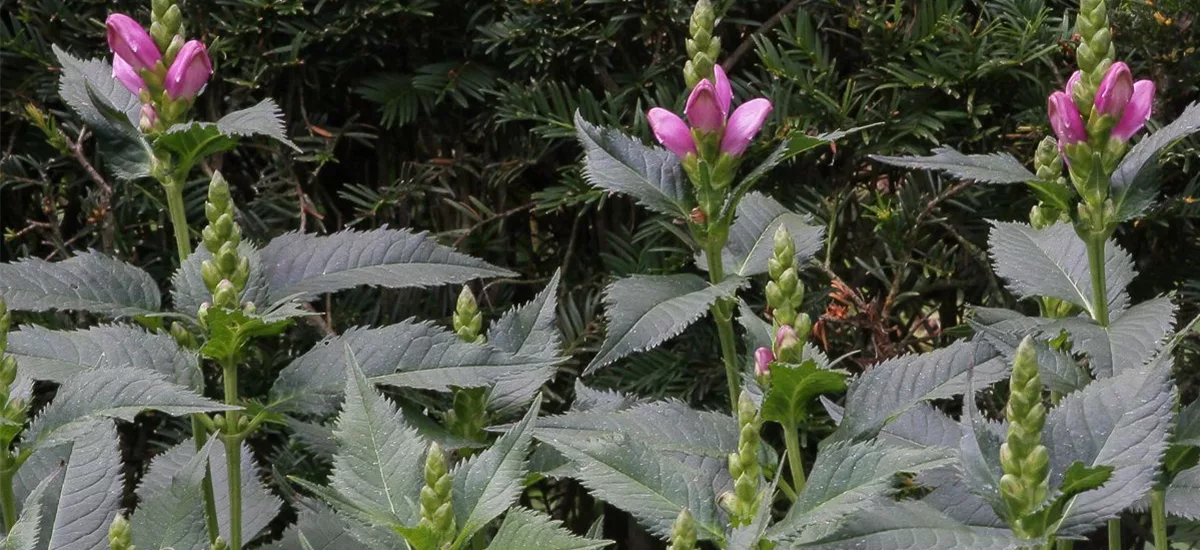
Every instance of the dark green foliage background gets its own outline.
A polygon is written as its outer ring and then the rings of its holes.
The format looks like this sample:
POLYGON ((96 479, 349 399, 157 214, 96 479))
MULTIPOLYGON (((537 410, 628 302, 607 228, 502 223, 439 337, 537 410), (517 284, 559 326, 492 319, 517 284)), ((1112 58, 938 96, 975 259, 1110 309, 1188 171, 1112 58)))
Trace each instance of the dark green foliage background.
MULTIPOLYGON (((183 1, 189 32, 209 43, 217 74, 196 106, 204 120, 273 96, 286 113, 289 132, 305 152, 299 156, 267 142, 240 148, 209 163, 232 182, 248 236, 261 242, 286 231, 409 226, 432 231, 445 243, 521 273, 520 280, 491 282, 481 289, 486 316, 531 297, 559 267, 565 275, 560 317, 572 359, 551 387, 550 408, 564 405, 579 367, 604 334, 599 292, 615 276, 694 269, 674 223, 587 187, 581 178, 571 113, 648 138, 644 111, 655 104, 681 110, 683 43, 691 2, 679 0, 226 0, 215 2, 183 1)), ((1026 160, 1046 131, 1044 98, 1070 75, 1074 2, 1027 0, 953 1, 724 0, 718 31, 739 99, 767 94, 777 105, 764 137, 748 154, 760 157, 789 130, 821 131, 880 124, 774 171, 763 190, 828 227, 831 245, 806 272, 811 307, 831 358, 849 354, 860 367, 908 351, 930 349, 963 334, 958 327, 971 304, 1016 305, 991 272, 986 252, 987 219, 1024 220, 1033 202, 1024 187, 965 185, 919 174, 909 177, 869 161, 866 154, 924 153, 940 143, 968 152, 1009 151, 1026 160), (846 285, 831 298, 831 280, 846 285)), ((27 103, 51 113, 72 141, 79 136, 78 122, 57 97, 53 43, 82 58, 105 55, 103 19, 108 11, 124 11, 145 22, 150 2, 3 0, 0 30, 2 56, 0 206, 4 260, 33 255, 60 260, 72 250, 102 246, 97 221, 105 215, 98 187, 75 158, 57 152, 26 116, 27 103)), ((1171 151, 1160 200, 1146 217, 1116 235, 1138 261, 1135 301, 1172 291, 1182 305, 1181 319, 1192 319, 1200 302, 1200 143, 1194 138, 1171 151)), ((1154 78, 1160 90, 1154 120, 1167 121, 1200 96, 1200 24, 1193 0, 1123 2, 1112 11, 1117 50, 1140 78, 1154 78)), ((712 328, 703 322, 660 350, 634 356, 598 374, 590 384, 714 405, 725 402, 723 377, 712 328)), ((162 194, 154 182, 115 183, 89 139, 80 153, 117 187, 110 211, 118 229, 113 253, 145 267, 164 282, 175 267, 162 194)), ((429 292, 355 291, 334 296, 319 305, 332 329, 389 323, 414 315, 448 320, 457 288, 429 292)), ((304 325, 283 345, 261 350, 246 391, 266 389, 275 371, 320 336, 318 327, 304 325)), ((1194 395, 1200 356, 1193 341, 1178 366, 1185 395, 1194 395)), ((186 194, 190 220, 199 227, 206 176, 198 171, 186 194)), ((285 448, 274 463, 282 474, 309 468, 285 448)))

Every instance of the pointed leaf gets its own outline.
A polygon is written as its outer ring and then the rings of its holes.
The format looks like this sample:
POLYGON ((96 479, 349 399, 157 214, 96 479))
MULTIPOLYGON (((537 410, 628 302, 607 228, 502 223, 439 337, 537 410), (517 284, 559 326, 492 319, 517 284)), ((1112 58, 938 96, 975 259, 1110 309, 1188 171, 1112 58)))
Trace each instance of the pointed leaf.
POLYGON ((761 409, 762 419, 779 423, 784 426, 794 426, 808 417, 808 408, 813 399, 822 394, 842 392, 846 387, 845 372, 819 369, 813 361, 806 361, 799 365, 773 364, 771 371, 771 386, 764 399, 761 409))
POLYGON ((45 493, 60 484, 62 470, 58 469, 40 481, 24 500, 19 517, 6 536, 0 540, 0 545, 5 550, 37 550, 41 545, 42 503, 45 493))
POLYGON ((133 541, 139 550, 209 550, 202 484, 205 473, 204 465, 209 461, 210 452, 218 445, 218 438, 213 438, 190 460, 172 476, 168 486, 155 492, 139 506, 131 521, 133 541))
MULTIPOLYGON (((767 273, 767 260, 773 255, 773 241, 775 233, 781 225, 786 226, 796 246, 796 262, 802 263, 818 252, 823 244, 824 227, 810 225, 810 218, 789 210, 770 197, 756 192, 748 193, 738 204, 735 220, 729 231, 729 239, 721 254, 727 272, 746 277, 767 273)), ((702 269, 706 269, 707 263, 702 253, 697 263, 702 269)))
POLYGON ((29 258, 16 263, 0 264, 0 295, 4 296, 9 309, 21 311, 79 310, 112 317, 126 317, 157 313, 161 299, 157 285, 149 274, 137 268, 95 251, 87 251, 64 261, 53 263, 35 258, 29 258))
POLYGON ((1200 103, 1191 103, 1176 120, 1140 140, 1126 155, 1112 176, 1112 192, 1116 202, 1121 203, 1127 189, 1129 189, 1145 167, 1154 162, 1161 151, 1179 139, 1200 131, 1200 103))
MULTIPOLYGON (((1034 340, 1033 345, 1036 355, 1040 377, 1047 389, 1064 395, 1083 388, 1093 380, 1088 373, 1070 353, 1050 347, 1046 341, 1034 340)), ((972 327, 987 343, 1000 352, 1008 363, 1012 363, 1018 345, 1027 334, 1021 330, 1015 330, 1013 324, 1007 321, 986 325, 973 319, 970 323, 972 327)))
POLYGON ((514 508, 507 513, 504 521, 488 547, 492 550, 530 549, 535 548, 543 550, 597 550, 612 545, 613 541, 582 538, 563 528, 559 522, 543 514, 522 508, 514 508))
POLYGON ((79 60, 55 46, 51 47, 63 69, 59 84, 59 94, 102 139, 96 140, 100 156, 119 178, 129 180, 148 177, 153 154, 150 147, 137 128, 140 118, 141 103, 138 97, 126 90, 112 75, 112 68, 107 62, 100 60, 79 60))
POLYGON ((556 325, 557 296, 561 270, 556 271, 547 286, 533 300, 523 305, 513 307, 491 325, 487 332, 487 341, 498 350, 519 355, 554 357, 558 354, 562 344, 562 336, 556 325))
POLYGON ((592 410, 575 411, 560 415, 540 418, 534 431, 538 440, 587 440, 623 435, 645 442, 652 450, 708 457, 723 460, 737 448, 739 429, 735 419, 725 414, 696 410, 678 401, 662 401, 635 405, 626 409, 614 411, 592 410))
POLYGON ((695 275, 681 274, 664 276, 645 276, 637 275, 615 281, 606 290, 604 299, 608 321, 607 335, 602 347, 582 374, 586 375, 631 353, 649 350, 677 335, 703 315, 716 300, 731 297, 746 280, 739 277, 731 277, 716 285, 711 285, 695 275))
POLYGON ((368 547, 356 540, 347 528, 345 520, 337 515, 331 508, 319 503, 305 501, 299 513, 297 523, 285 531, 282 539, 276 543, 267 547, 271 550, 294 550, 301 548, 316 550, 370 550, 368 547))
POLYGON ((379 286, 389 288, 425 287, 447 284, 459 284, 477 278, 515 276, 512 272, 438 244, 426 233, 413 233, 407 230, 376 229, 369 231, 343 231, 326 236, 292 232, 273 239, 260 253, 269 283, 271 301, 275 302, 299 295, 306 300, 312 300, 317 294, 337 291, 359 286, 379 286))
POLYGON ((190 388, 198 388, 201 381, 198 358, 194 353, 183 349, 170 335, 150 333, 140 328, 127 325, 103 325, 75 331, 52 331, 36 325, 25 325, 21 330, 10 334, 8 352, 18 358, 21 375, 34 379, 63 383, 89 369, 118 368, 122 367, 156 371, 169 381, 190 388))
POLYGON ((1200 466, 1196 466, 1184 470, 1175 475, 1166 489, 1165 496, 1167 512, 1174 516, 1186 518, 1190 520, 1200 519, 1200 466))
POLYGON ((920 502, 903 501, 871 508, 854 515, 842 523, 843 529, 821 540, 792 546, 797 549, 816 550, 843 550, 849 548, 865 550, 1009 550, 1018 547, 1024 542, 1014 537, 1008 528, 975 527, 963 525, 920 502))
POLYGON ((1169 297, 1159 297, 1136 305, 1115 316, 1106 328, 1084 318, 1065 319, 1048 327, 1065 329, 1071 336, 1074 351, 1086 354, 1093 374, 1098 378, 1104 378, 1142 367, 1162 350, 1174 322, 1175 307, 1169 297))
POLYGON ((1021 183, 1037 180, 1037 176, 1024 167, 1017 159, 1006 153, 976 154, 965 155, 951 148, 945 147, 933 148, 933 155, 924 157, 918 156, 902 157, 875 155, 869 155, 873 160, 895 166, 925 170, 945 172, 959 179, 988 183, 1021 183))
POLYGON ((1088 466, 1078 460, 1068 468, 1064 476, 1060 490, 1064 496, 1071 496, 1098 488, 1110 479, 1114 468, 1110 466, 1088 466))
POLYGON ((589 184, 609 191, 626 194, 648 209, 677 218, 684 218, 689 215, 688 198, 688 182, 684 176, 680 161, 674 154, 664 149, 646 146, 639 141, 612 129, 599 128, 585 121, 577 110, 574 119, 578 138, 585 152, 584 176, 589 184))
POLYGON ((196 121, 177 124, 171 127, 157 138, 156 144, 164 146, 181 156, 180 165, 189 166, 206 156, 234 148, 238 142, 237 137, 246 136, 264 136, 277 140, 299 153, 299 148, 287 138, 282 112, 274 100, 268 98, 251 107, 229 113, 214 123, 196 121))

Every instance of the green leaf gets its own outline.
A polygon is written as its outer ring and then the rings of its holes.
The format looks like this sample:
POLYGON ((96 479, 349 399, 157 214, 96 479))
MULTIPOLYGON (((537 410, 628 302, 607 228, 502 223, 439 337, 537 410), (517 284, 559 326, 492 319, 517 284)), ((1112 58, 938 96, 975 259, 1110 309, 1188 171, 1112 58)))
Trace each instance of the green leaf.
MULTIPOLYGON (((241 467, 242 527, 243 539, 249 541, 262 534, 281 509, 282 503, 279 498, 272 494, 262 482, 260 470, 247 445, 242 443, 240 461, 241 467)), ((172 480, 198 455, 194 440, 190 439, 178 444, 166 452, 155 457, 141 480, 137 490, 138 500, 144 502, 154 499, 162 492, 170 491, 172 480)), ((230 497, 227 472, 228 468, 223 445, 214 447, 209 452, 209 471, 211 476, 218 518, 218 526, 221 536, 228 540, 230 533, 230 497)))
POLYGON ((28 440, 43 444, 71 439, 86 431, 94 419, 109 417, 130 422, 139 413, 146 410, 154 410, 175 416, 194 413, 222 411, 237 408, 217 403, 199 395, 184 387, 168 382, 154 372, 126 367, 122 368, 96 369, 83 372, 60 386, 53 402, 46 406, 30 426, 28 440))
POLYGON ((933 155, 924 157, 918 156, 904 157, 869 155, 873 160, 890 165, 908 168, 935 171, 943 171, 959 179, 998 184, 1021 183, 1037 180, 1037 176, 1024 167, 1017 159, 1006 153, 976 154, 965 155, 951 148, 945 147, 933 148, 933 155))
MULTIPOLYGON (((767 261, 773 256, 773 238, 780 225, 786 226, 796 245, 796 261, 802 263, 814 255, 823 245, 824 227, 810 225, 809 217, 792 212, 771 198, 759 193, 749 193, 738 203, 735 221, 730 229, 728 242, 722 252, 723 264, 727 272, 746 277, 758 275, 767 272, 767 261)), ((708 269, 705 256, 702 252, 696 264, 703 269, 708 269)))
POLYGON ((643 442, 656 452, 672 452, 724 460, 737 449, 739 430, 736 420, 728 415, 710 411, 699 411, 677 401, 662 401, 635 405, 627 409, 611 411, 587 409, 539 419, 533 434, 540 440, 582 441, 623 435, 643 442))
POLYGON ((897 489, 898 474, 919 472, 948 465, 954 462, 953 450, 941 448, 913 448, 878 442, 849 443, 841 442, 823 447, 818 455, 807 484, 786 516, 767 531, 771 539, 791 539, 811 528, 829 532, 847 516, 855 512, 890 499, 897 489))
MULTIPOLYGON (((1070 353, 1050 347, 1044 340, 1034 340, 1033 345, 1036 354, 1040 377, 1047 389, 1064 395, 1083 388, 1093 379, 1088 373, 1070 353)), ((973 318, 969 324, 987 343, 1004 355, 1007 362, 1012 363, 1018 344, 1028 334, 1019 328, 1020 321, 1015 322, 1006 320, 991 324, 984 324, 973 318)))
MULTIPOLYGON (((201 275, 201 266, 203 261, 212 259, 212 254, 202 246, 196 249, 182 264, 180 268, 172 275, 171 282, 172 309, 187 316, 195 318, 201 305, 212 300, 212 293, 207 287, 201 275)), ((265 272, 259 251, 253 244, 243 241, 238 248, 238 256, 248 258, 250 266, 250 274, 246 287, 239 296, 239 303, 251 302, 260 308, 271 304, 268 292, 265 272)))
POLYGON ((1114 377, 1098 380, 1082 390, 1067 396, 1048 414, 1043 440, 1051 455, 1051 487, 1063 486, 1069 468, 1077 461, 1089 467, 1108 466, 1113 468, 1111 476, 1102 487, 1079 494, 1065 509, 1059 535, 1084 535, 1140 500, 1154 485, 1167 442, 1167 431, 1172 419, 1171 410, 1177 392, 1170 380, 1170 363, 1159 361, 1141 369, 1130 369, 1114 377))
POLYGON ((1197 399, 1182 408, 1178 415, 1177 424, 1174 431, 1174 441, 1176 444, 1200 447, 1200 399, 1197 399))
POLYGON ((95 251, 87 251, 63 261, 54 263, 32 258, 9 264, 0 264, 0 291, 11 310, 40 312, 54 310, 77 310, 113 317, 128 317, 153 314, 159 311, 161 297, 156 282, 145 271, 95 251))
POLYGON ((41 480, 36 487, 24 500, 20 515, 5 537, 0 542, 4 550, 39 550, 40 532, 42 521, 42 503, 45 493, 60 482, 61 469, 54 471, 48 476, 41 480))
POLYGON ((203 158, 217 153, 233 149, 238 143, 237 136, 264 136, 274 139, 298 152, 302 151, 286 136, 282 112, 274 101, 268 98, 254 106, 227 114, 214 123, 195 121, 177 124, 168 129, 156 138, 156 145, 163 146, 179 155, 176 168, 185 171, 203 158))
POLYGON ((219 445, 219 438, 212 438, 207 444, 170 478, 169 485, 155 492, 146 500, 142 501, 131 521, 134 545, 140 550, 209 550, 209 546, 202 488, 202 482, 206 471, 205 466, 213 449, 219 445))
POLYGON ((1110 479, 1114 468, 1108 465, 1094 466, 1087 466, 1081 461, 1075 461, 1065 472, 1060 490, 1065 497, 1073 496, 1088 491, 1099 488, 1110 479))
POLYGON ((459 530, 452 547, 456 550, 469 544, 474 534, 482 529, 490 522, 504 513, 520 494, 527 471, 527 456, 533 433, 532 428, 541 406, 541 398, 539 394, 522 420, 498 439, 490 448, 458 465, 452 472, 453 484, 452 497, 456 520, 459 530))
MULTIPOLYGON (((581 380, 576 379, 574 386, 575 395, 570 408, 570 412, 584 412, 589 411, 597 413, 615 412, 632 408, 636 405, 644 403, 643 399, 636 396, 623 393, 616 390, 604 389, 594 389, 583 384, 581 380)), ((539 419, 539 427, 544 426, 543 422, 547 421, 550 417, 539 419)))
POLYGON ((1177 140, 1200 131, 1200 103, 1191 103, 1176 120, 1140 140, 1126 155, 1113 174, 1111 182, 1111 192, 1117 205, 1123 204, 1144 169, 1155 162, 1159 153, 1177 140))
POLYGON ((201 355, 219 361, 230 358, 237 358, 248 342, 255 338, 278 335, 284 331, 291 322, 290 316, 274 317, 248 313, 240 309, 211 308, 208 312, 205 320, 209 334, 208 339, 201 348, 201 355))
POLYGON ((583 372, 584 376, 631 353, 652 349, 678 334, 701 317, 716 300, 733 296, 746 279, 738 277, 730 277, 715 286, 694 275, 680 274, 663 276, 647 276, 637 275, 615 281, 606 290, 604 297, 608 321, 607 336, 599 351, 583 372))
POLYGON ((452 332, 431 323, 410 320, 398 324, 374 329, 351 328, 338 336, 324 339, 281 371, 271 391, 272 407, 281 411, 326 414, 336 409, 344 385, 345 349, 349 346, 365 374, 372 382, 447 392, 452 387, 484 387, 512 378, 543 371, 552 374, 560 358, 543 358, 514 355, 496 350, 490 345, 464 342, 452 332))
POLYGON ((1142 302, 1114 316, 1108 326, 1101 326, 1088 319, 1080 318, 1069 318, 1047 326, 1050 330, 1063 329, 1070 333, 1074 351, 1086 353, 1093 374, 1098 378, 1104 378, 1142 367, 1162 350, 1174 322, 1175 307, 1169 297, 1160 297, 1142 302))
MULTIPOLYGON (((560 271, 556 271, 547 286, 529 303, 511 308, 490 326, 487 333, 487 343, 501 351, 525 356, 558 359, 562 345, 562 337, 557 325, 556 313, 557 307, 557 294, 560 278, 560 271)), ((488 394, 488 410, 509 411, 524 405, 555 373, 550 369, 531 369, 528 376, 513 376, 500 379, 488 394)))
POLYGON ((111 421, 91 421, 77 438, 57 446, 37 448, 19 469, 13 483, 15 496, 28 502, 38 490, 42 490, 38 550, 87 550, 106 547, 107 533, 112 520, 121 509, 124 480, 118 436, 111 421), (42 485, 43 481, 52 477, 56 480, 48 486, 42 485))
POLYGON ((63 383, 87 370, 124 367, 155 371, 171 382, 194 389, 199 387, 201 376, 197 355, 183 348, 169 335, 148 332, 138 327, 126 325, 103 325, 75 331, 54 331, 35 325, 27 325, 9 335, 8 353, 18 358, 21 377, 63 383))
POLYGON ((489 277, 509 277, 517 274, 437 244, 426 232, 414 233, 407 230, 377 229, 363 232, 350 230, 324 236, 291 232, 274 239, 260 251, 269 284, 271 301, 280 301, 298 296, 307 301, 322 293, 328 293, 359 286, 379 286, 389 288, 410 288, 462 283, 473 279, 489 277))
POLYGON ((488 547, 492 550, 538 549, 545 550, 597 550, 612 545, 614 541, 589 539, 578 536, 563 528, 560 523, 543 514, 523 508, 513 508, 507 513, 504 521, 488 547))
POLYGON ((687 218, 690 212, 689 184, 684 176, 680 161, 673 153, 664 149, 646 146, 639 141, 615 130, 596 127, 584 120, 580 112, 576 111, 574 119, 578 138, 585 152, 584 176, 589 184, 610 191, 628 195, 650 210, 677 218, 687 218))
MULTIPOLYGON (((424 481, 422 476, 423 460, 427 443, 405 423, 402 416, 389 401, 376 392, 373 385, 353 360, 348 360, 349 366, 346 370, 345 401, 334 433, 339 445, 329 486, 345 499, 355 503, 360 512, 366 512, 365 523, 376 525, 413 525, 419 514, 419 506, 416 500, 424 481)), ((343 351, 353 359, 352 353, 343 351)))
POLYGON ((966 391, 968 376, 973 369, 974 384, 982 386, 1007 378, 1009 366, 991 346, 981 342, 957 342, 945 348, 924 354, 900 356, 880 363, 851 383, 846 399, 846 415, 832 436, 834 440, 867 437, 874 435, 888 422, 918 404, 926 401, 956 396, 966 391))
MULTIPOLYGON (((989 237, 990 250, 997 274, 1006 280, 1010 289, 1023 299, 1044 296, 1061 299, 1085 308, 1094 318, 1095 308, 1086 245, 1077 235, 1070 224, 1060 223, 1040 230, 1021 223, 992 222, 993 228, 989 237)), ((1132 257, 1110 240, 1106 243, 1105 258, 1106 286, 1110 312, 1119 312, 1127 307, 1129 300, 1126 288, 1134 277, 1132 257)))
POLYGON ((808 408, 813 399, 822 394, 842 392, 846 387, 846 373, 819 368, 812 360, 794 366, 780 363, 773 364, 771 370, 771 385, 764 399, 761 409, 762 419, 779 423, 786 428, 793 427, 808 417, 808 408))
POLYGON ((682 509, 688 508, 694 517, 699 540, 720 540, 724 539, 724 524, 717 509, 717 496, 710 479, 705 478, 704 472, 654 450, 640 440, 620 435, 614 437, 588 440, 576 438, 541 438, 579 466, 577 474, 578 480, 597 497, 629 513, 653 534, 665 540, 669 539, 673 523, 682 509))
POLYGON ((355 539, 347 527, 347 522, 336 514, 332 509, 318 502, 303 500, 301 503, 297 523, 286 530, 281 540, 267 547, 271 550, 295 550, 302 548, 316 550, 371 550, 355 539))
POLYGON ((1176 474, 1167 487, 1165 493, 1166 509, 1168 513, 1174 516, 1186 518, 1192 520, 1200 519, 1200 466, 1194 466, 1176 474))
POLYGON ((855 514, 841 523, 842 528, 833 534, 816 541, 798 544, 790 548, 810 550, 843 550, 849 548, 865 550, 1010 550, 1028 542, 1017 539, 1008 528, 994 528, 967 526, 947 517, 931 507, 920 502, 902 501, 870 508, 855 514))

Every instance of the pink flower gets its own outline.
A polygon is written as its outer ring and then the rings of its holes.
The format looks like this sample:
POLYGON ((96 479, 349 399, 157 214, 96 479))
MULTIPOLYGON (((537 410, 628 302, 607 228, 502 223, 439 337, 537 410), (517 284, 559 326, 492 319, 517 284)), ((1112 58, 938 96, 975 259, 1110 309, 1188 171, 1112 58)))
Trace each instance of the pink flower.
POLYGON ((744 153, 749 144, 761 128, 766 118, 773 109, 771 102, 764 98, 756 98, 740 105, 730 117, 720 144, 720 151, 731 156, 739 156, 744 153))
POLYGON ((716 93, 717 100, 721 110, 723 120, 728 117, 732 99, 732 91, 730 83, 722 67, 719 64, 714 66, 714 86, 716 93))
POLYGON ((212 73, 212 66, 204 44, 196 40, 191 40, 184 44, 168 71, 165 83, 165 88, 169 96, 173 99, 185 98, 190 99, 197 95, 205 86, 212 73))
POLYGON ((141 91, 146 89, 146 84, 135 69, 131 66, 120 56, 114 54, 112 65, 112 76, 116 79, 127 89, 135 95, 140 95, 141 91))
POLYGON ((1130 99, 1124 110, 1120 119, 1111 132, 1112 137, 1121 141, 1127 141, 1142 128, 1151 115, 1153 99, 1155 92, 1155 84, 1149 80, 1140 80, 1134 83, 1130 99))
POLYGON ((770 374, 770 364, 776 359, 770 348, 760 347, 755 352, 755 374, 758 376, 764 376, 770 374))
POLYGON ((654 135, 662 145, 681 158, 696 153, 696 147, 687 124, 678 116, 666 109, 654 107, 646 115, 654 135))
POLYGON ((725 125, 726 112, 722 110, 715 87, 708 79, 699 82, 693 89, 686 104, 685 113, 691 126, 704 132, 717 132, 725 125))
POLYGON ((144 131, 150 131, 157 124, 158 120, 157 112, 153 106, 149 104, 143 104, 140 114, 139 127, 144 131))
POLYGON ((1048 99, 1048 113, 1051 125, 1057 136, 1060 147, 1071 145, 1085 141, 1087 137, 1086 129, 1079 111, 1071 97, 1066 92, 1053 92, 1048 99))
POLYGON ((788 325, 782 325, 777 331, 775 342, 776 349, 782 349, 798 342, 798 337, 794 329, 788 325))
POLYGON ((1116 120, 1120 120, 1123 112, 1130 100, 1133 92, 1133 80, 1128 66, 1122 62, 1116 62, 1110 68, 1102 80, 1097 90, 1094 106, 1097 112, 1102 115, 1107 115, 1116 120))
POLYGON ((137 71, 153 67, 162 57, 152 38, 143 27, 127 15, 115 13, 109 16, 106 21, 107 40, 110 48, 114 53, 137 71))
POLYGON ((1079 84, 1082 78, 1082 73, 1080 70, 1076 70, 1071 76, 1067 82, 1064 91, 1069 95, 1073 95, 1075 87, 1079 84))

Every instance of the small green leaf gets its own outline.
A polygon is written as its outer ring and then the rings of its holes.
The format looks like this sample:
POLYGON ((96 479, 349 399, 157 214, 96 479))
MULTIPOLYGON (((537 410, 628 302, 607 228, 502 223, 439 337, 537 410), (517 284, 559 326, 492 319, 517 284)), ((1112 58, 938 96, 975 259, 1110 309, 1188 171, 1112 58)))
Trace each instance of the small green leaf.
POLYGON ((846 373, 839 371, 820 369, 811 359, 795 366, 778 363, 773 364, 770 373, 771 384, 763 402, 761 411, 762 419, 779 423, 786 427, 793 427, 807 418, 809 405, 819 395, 840 392, 846 390, 846 373))
POLYGON ((139 506, 131 521, 134 545, 146 549, 205 550, 209 548, 202 487, 210 452, 219 442, 219 438, 213 438, 181 468, 172 476, 168 486, 156 492, 139 506))
POLYGON ((240 309, 231 310, 220 308, 211 308, 207 313, 206 321, 209 333, 209 338, 201 349, 201 353, 206 357, 216 360, 221 360, 234 357, 241 352, 245 344, 254 338, 279 335, 291 323, 291 319, 274 319, 259 315, 246 313, 240 309))
POLYGON ((1095 466, 1088 466, 1081 461, 1075 461, 1065 472, 1060 490, 1067 497, 1098 488, 1111 478, 1114 467, 1105 465, 1095 466))
MULTIPOLYGON (((791 211, 768 196, 758 193, 748 193, 738 204, 734 223, 730 229, 728 242, 722 251, 722 258, 727 272, 746 277, 767 273, 767 260, 773 255, 773 237, 780 226, 786 226, 796 245, 796 262, 801 263, 812 257, 823 245, 824 228, 810 224, 809 217, 791 211)), ((702 269, 708 270, 706 256, 702 251, 696 263, 702 269)))
POLYGON ((281 111, 272 99, 266 99, 254 106, 227 114, 214 123, 196 121, 174 125, 158 136, 155 143, 167 148, 179 155, 176 169, 183 172, 205 157, 235 148, 238 143, 236 137, 261 135, 274 139, 300 153, 299 148, 287 138, 281 111))

